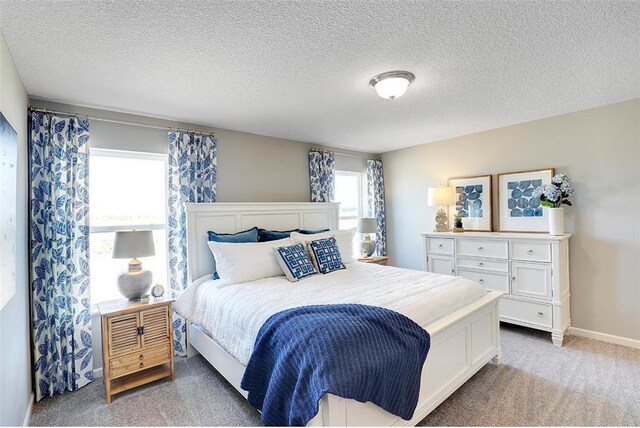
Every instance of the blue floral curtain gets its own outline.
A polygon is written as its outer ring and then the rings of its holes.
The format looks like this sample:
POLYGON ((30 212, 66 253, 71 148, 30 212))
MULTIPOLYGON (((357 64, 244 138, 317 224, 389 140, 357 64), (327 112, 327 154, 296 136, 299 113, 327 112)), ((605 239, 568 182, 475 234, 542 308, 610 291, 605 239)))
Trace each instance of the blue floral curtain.
POLYGON ((309 154, 310 188, 310 198, 311 202, 332 202, 334 199, 335 177, 335 153, 329 152, 311 150, 309 154))
POLYGON ((367 160, 368 199, 368 209, 370 217, 375 217, 377 221, 376 246, 376 252, 378 256, 386 256, 386 236, 385 203, 384 184, 382 160, 367 160))
POLYGON ((89 279, 89 134, 90 124, 88 120, 74 117, 60 117, 33 111, 31 118, 30 147, 30 178, 31 182, 30 209, 30 237, 32 328, 36 400, 82 387, 93 380, 92 346, 89 279))
MULTIPOLYGON (((168 223, 169 281, 173 298, 181 293, 188 285, 186 231, 186 215, 184 203, 189 202, 215 202, 216 198, 217 167, 216 146, 217 142, 214 135, 170 131, 168 134, 169 152, 168 191, 168 223)), ((186 356, 186 321, 176 313, 173 314, 174 346, 176 355, 186 356)))

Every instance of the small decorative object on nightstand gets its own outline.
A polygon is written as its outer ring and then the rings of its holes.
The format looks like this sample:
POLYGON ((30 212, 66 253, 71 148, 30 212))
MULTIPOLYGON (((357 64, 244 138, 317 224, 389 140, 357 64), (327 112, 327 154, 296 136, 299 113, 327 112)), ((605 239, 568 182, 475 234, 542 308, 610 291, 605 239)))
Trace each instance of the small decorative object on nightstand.
POLYGON ((454 226, 452 230, 455 233, 459 233, 464 232, 462 218, 460 215, 456 215, 454 218, 454 226))
POLYGON ((376 233, 377 231, 377 222, 375 218, 366 218, 358 218, 357 223, 357 232, 363 234, 363 238, 360 244, 361 248, 361 255, 364 257, 370 257, 375 251, 375 241, 371 239, 371 234, 376 233))
POLYGON ((122 272, 118 277, 118 288, 121 294, 129 300, 137 300, 147 293, 152 283, 153 276, 151 271, 142 269, 142 263, 136 258, 156 255, 155 252, 152 231, 148 230, 139 231, 133 230, 131 231, 116 231, 112 258, 118 259, 125 258, 133 258, 129 263, 127 272, 122 272))
POLYGON ((447 207, 454 203, 454 194, 453 187, 428 187, 428 206, 439 206, 435 219, 436 219, 436 225, 435 232, 445 232, 449 231, 448 218, 446 211, 447 207))
POLYGON ((388 258, 387 256, 378 256, 376 257, 369 257, 359 258, 358 261, 364 263, 369 263, 387 266, 388 258))
POLYGON ((113 395, 168 376, 173 381, 175 377, 174 364, 172 317, 172 299, 157 300, 144 303, 121 299, 97 304, 101 317, 103 357, 103 374, 107 404, 111 403, 113 395))
POLYGON ((157 284, 152 288, 151 293, 155 298, 159 298, 163 296, 164 292, 164 288, 161 284, 157 284))

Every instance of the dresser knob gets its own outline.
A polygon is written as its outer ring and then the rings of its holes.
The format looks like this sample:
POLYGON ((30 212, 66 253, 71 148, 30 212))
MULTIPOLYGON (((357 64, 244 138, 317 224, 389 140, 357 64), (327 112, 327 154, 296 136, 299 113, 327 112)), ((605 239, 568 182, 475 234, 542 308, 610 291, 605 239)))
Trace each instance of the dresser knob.
POLYGON ((527 253, 528 255, 532 255, 534 254, 534 250, 532 249, 528 250, 527 253))
POLYGON ((512 281, 516 281, 516 276, 513 276, 511 277, 512 281))
POLYGON ((443 244, 439 244, 438 247, 438 248, 442 249, 443 248, 443 244))
POLYGON ((480 252, 484 251, 484 248, 481 246, 477 248, 478 252, 480 252))
POLYGON ((484 279, 480 278, 482 279, 478 279, 480 280, 478 281, 480 284, 484 284, 484 279))
POLYGON ((479 262, 478 265, 479 267, 483 267, 484 265, 484 263, 483 262, 479 262))
POLYGON ((540 312, 537 313, 538 317, 543 317, 544 315, 544 313, 540 311, 540 312))
POLYGON ((455 272, 455 269, 452 269, 451 272, 452 276, 455 272))

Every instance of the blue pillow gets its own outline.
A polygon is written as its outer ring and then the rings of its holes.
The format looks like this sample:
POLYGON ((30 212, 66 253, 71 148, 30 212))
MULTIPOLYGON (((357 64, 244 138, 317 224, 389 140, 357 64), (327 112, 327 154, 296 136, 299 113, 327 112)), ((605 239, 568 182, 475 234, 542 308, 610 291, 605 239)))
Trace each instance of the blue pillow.
POLYGON ((300 229, 296 231, 302 234, 308 235, 326 232, 327 232, 331 229, 314 230, 310 230, 300 229))
POLYGON ((340 252, 335 237, 317 240, 309 242, 309 247, 312 261, 315 267, 320 273, 324 274, 339 270, 346 269, 346 267, 342 261, 340 252))
POLYGON ((208 231, 208 241, 231 243, 245 243, 258 242, 258 227, 253 227, 253 228, 243 231, 232 234, 222 233, 217 233, 213 231, 208 231))
POLYGON ((294 245, 282 247, 274 248, 274 254, 277 261, 289 281, 295 282, 300 279, 317 273, 302 243, 299 243, 294 245))
POLYGON ((277 240, 284 239, 290 237, 292 232, 298 232, 300 229, 295 229, 283 231, 271 230, 259 228, 258 231, 258 242, 264 242, 277 240))

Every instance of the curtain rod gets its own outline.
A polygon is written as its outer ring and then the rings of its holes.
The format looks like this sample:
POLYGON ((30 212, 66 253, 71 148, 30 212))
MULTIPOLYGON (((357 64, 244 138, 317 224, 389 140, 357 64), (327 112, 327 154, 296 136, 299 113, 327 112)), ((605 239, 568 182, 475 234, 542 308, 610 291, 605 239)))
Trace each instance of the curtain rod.
POLYGON ((38 112, 69 116, 70 117, 85 116, 89 119, 92 120, 125 125, 136 126, 155 129, 183 132, 205 134, 213 134, 213 132, 209 132, 187 129, 178 128, 163 126, 146 124, 134 122, 111 119, 97 116, 80 114, 47 109, 30 107, 29 110, 38 112))
POLYGON ((324 149, 324 148, 311 147, 309 151, 316 151, 326 153, 333 153, 337 155, 348 157, 359 158, 357 159, 374 160, 381 160, 381 158, 377 157, 379 158, 368 156, 361 156, 352 154, 337 152, 333 150, 324 149))

